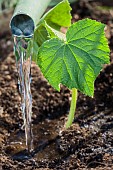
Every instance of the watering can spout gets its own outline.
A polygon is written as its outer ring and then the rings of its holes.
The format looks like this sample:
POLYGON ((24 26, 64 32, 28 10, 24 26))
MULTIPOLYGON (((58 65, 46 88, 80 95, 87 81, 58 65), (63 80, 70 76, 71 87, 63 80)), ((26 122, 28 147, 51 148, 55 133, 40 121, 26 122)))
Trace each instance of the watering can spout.
POLYGON ((18 36, 18 37, 20 36, 31 37, 33 34, 35 26, 34 23, 33 19, 29 16, 25 14, 19 14, 15 16, 14 16, 11 21, 11 25, 10 23, 12 33, 14 36, 18 36))
POLYGON ((36 26, 39 22, 41 17, 45 11, 51 0, 31 0, 33 1, 29 0, 19 0, 16 7, 13 15, 11 19, 10 24, 11 31, 14 36, 23 37, 29 37, 33 36, 34 30, 36 26))

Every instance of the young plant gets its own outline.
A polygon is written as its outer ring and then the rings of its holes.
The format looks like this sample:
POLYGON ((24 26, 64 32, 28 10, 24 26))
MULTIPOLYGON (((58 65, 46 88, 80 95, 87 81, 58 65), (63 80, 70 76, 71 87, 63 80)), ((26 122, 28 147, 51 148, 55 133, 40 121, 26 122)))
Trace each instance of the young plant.
POLYGON ((60 91, 60 84, 62 84, 69 88, 72 92, 72 98, 70 111, 66 125, 66 128, 70 127, 74 118, 75 111, 77 98, 77 90, 78 90, 87 95, 93 97, 94 91, 94 82, 101 70, 103 65, 109 63, 109 52, 110 52, 107 39, 106 39, 104 31, 105 25, 101 23, 94 20, 88 19, 84 19, 77 22, 71 25, 71 13, 70 15, 71 8, 67 0, 63 0, 63 1, 53 8, 42 17, 40 21, 35 30, 33 39, 29 43, 28 50, 28 54, 31 47, 33 50, 33 59, 37 64, 40 68, 44 76, 48 81, 56 90, 60 91), (60 32, 61 27, 68 27, 66 35, 60 32))

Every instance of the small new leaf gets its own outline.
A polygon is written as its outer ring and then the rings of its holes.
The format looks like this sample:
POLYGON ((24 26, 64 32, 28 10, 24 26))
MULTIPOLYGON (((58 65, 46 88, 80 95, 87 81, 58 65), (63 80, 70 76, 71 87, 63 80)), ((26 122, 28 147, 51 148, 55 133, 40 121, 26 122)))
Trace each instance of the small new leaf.
POLYGON ((69 89, 76 88, 85 94, 91 96, 93 96, 94 90, 94 82, 100 71, 104 63, 109 63, 109 49, 107 40, 104 34, 104 29, 105 25, 98 22, 94 20, 89 19, 85 19, 80 21, 79 21, 71 26, 68 30, 66 36, 66 41, 61 40, 57 38, 54 38, 50 40, 48 40, 44 43, 42 45, 39 49, 38 60, 37 59, 38 64, 40 67, 42 72, 49 82, 55 89, 60 90, 60 84, 62 84, 68 87, 69 89))
POLYGON ((71 9, 70 5, 69 4, 68 0, 64 0, 61 2, 49 11, 48 10, 48 14, 47 12, 42 19, 43 20, 45 20, 46 21, 48 25, 57 30, 61 30, 59 29, 63 26, 64 27, 69 27, 71 24, 71 18, 72 18, 70 13, 71 9))

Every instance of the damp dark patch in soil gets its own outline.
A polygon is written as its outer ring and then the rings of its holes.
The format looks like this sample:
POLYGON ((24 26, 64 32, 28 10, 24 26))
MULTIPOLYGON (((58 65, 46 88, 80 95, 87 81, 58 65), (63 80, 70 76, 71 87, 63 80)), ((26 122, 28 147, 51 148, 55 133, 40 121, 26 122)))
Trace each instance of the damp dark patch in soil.
POLYGON ((17 87, 17 72, 15 62, 15 58, 12 52, 13 50, 13 44, 10 33, 0 38, 0 52, 1 50, 0 59, 0 168, 3 170, 17 170, 21 169, 26 170, 31 170, 36 169, 43 170, 47 170, 51 169, 56 170, 72 170, 76 169, 80 170, 87 169, 91 169, 102 170, 113 169, 113 18, 113 8, 103 8, 100 1, 94 1, 81 0, 72 5, 73 10, 72 13, 73 17, 72 22, 75 22, 80 19, 88 17, 102 22, 107 24, 106 31, 106 35, 109 41, 109 45, 111 50, 110 57, 112 62, 108 65, 105 65, 95 82, 95 93, 94 98, 90 98, 80 93, 79 94, 77 105, 77 109, 73 125, 67 131, 64 127, 69 110, 71 95, 70 91, 62 85, 60 93, 53 89, 44 78, 39 69, 33 62, 32 65, 32 82, 33 108, 32 124, 34 139, 33 144, 34 150, 30 153, 27 152, 25 144, 24 130, 22 128, 23 122, 20 107, 20 98, 17 87))

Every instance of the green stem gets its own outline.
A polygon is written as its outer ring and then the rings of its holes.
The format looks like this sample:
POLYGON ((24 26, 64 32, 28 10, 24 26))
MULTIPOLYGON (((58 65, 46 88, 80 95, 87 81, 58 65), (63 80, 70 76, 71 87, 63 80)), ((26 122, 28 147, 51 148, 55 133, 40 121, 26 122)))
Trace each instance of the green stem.
POLYGON ((69 128, 72 124, 73 121, 76 108, 77 96, 77 90, 78 89, 74 88, 72 90, 72 98, 71 102, 70 111, 68 117, 68 119, 66 123, 66 128, 69 128))

